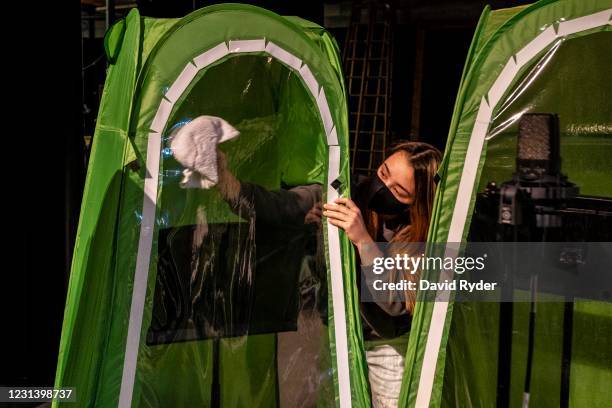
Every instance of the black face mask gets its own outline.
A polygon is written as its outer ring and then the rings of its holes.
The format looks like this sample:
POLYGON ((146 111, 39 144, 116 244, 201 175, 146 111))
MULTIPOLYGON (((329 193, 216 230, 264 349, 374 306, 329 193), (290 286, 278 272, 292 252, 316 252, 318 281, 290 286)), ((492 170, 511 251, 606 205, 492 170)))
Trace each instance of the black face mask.
POLYGON ((378 176, 376 173, 371 176, 366 188, 367 188, 367 202, 369 208, 380 214, 389 215, 395 215, 403 213, 409 208, 408 204, 401 203, 392 193, 378 176))

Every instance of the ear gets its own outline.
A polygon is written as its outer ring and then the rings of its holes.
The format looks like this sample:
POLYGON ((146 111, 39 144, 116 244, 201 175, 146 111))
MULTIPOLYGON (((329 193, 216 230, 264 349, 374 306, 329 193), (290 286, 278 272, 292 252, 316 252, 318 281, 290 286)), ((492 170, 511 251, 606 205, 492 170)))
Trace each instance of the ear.
POLYGON ((220 138, 219 143, 229 140, 230 140, 236 137, 240 134, 240 132, 228 123, 228 122, 221 118, 217 118, 220 130, 221 137, 220 138))

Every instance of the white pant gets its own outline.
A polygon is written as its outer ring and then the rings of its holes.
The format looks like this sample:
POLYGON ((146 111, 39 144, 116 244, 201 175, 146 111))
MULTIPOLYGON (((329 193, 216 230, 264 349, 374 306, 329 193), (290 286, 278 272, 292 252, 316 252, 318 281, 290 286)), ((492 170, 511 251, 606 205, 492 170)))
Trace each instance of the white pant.
POLYGON ((388 345, 380 345, 366 351, 366 358, 368 366, 368 373, 372 398, 372 404, 373 408, 397 408, 404 369, 404 355, 400 354, 396 349, 388 345))

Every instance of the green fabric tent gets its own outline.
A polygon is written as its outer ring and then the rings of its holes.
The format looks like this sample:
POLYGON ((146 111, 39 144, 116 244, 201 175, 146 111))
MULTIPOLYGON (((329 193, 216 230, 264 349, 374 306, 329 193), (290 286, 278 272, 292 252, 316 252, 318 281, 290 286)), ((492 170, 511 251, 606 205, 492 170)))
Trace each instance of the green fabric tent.
MULTIPOLYGON (((175 295, 171 283, 159 281, 167 262, 168 243, 194 224, 206 225, 209 237, 217 233, 230 241, 230 249, 219 250, 215 241, 210 246, 219 259, 212 272, 222 274, 228 258, 237 272, 229 280, 243 286, 242 264, 255 244, 243 220, 231 211, 215 190, 179 189, 180 167, 168 150, 170 132, 198 115, 223 116, 242 133, 240 137, 221 146, 233 171, 242 179, 271 189, 315 183, 323 185, 324 200, 349 192, 347 106, 337 44, 322 27, 295 17, 285 17, 248 5, 228 4, 203 8, 181 19, 145 19, 135 10, 108 31, 104 44, 111 63, 100 108, 87 177, 65 313, 56 381, 57 386, 75 386, 80 406, 275 406, 288 397, 283 385, 297 376, 277 371, 276 360, 282 337, 272 329, 281 323, 257 321, 256 334, 239 329, 240 313, 251 313, 240 304, 263 293, 279 297, 278 308, 283 307, 291 282, 274 293, 272 288, 241 292, 236 289, 207 287, 200 293, 204 298, 217 290, 241 297, 222 304, 227 310, 214 312, 228 322, 206 321, 227 334, 209 339, 193 321, 169 331, 167 320, 182 314, 182 310, 166 311, 167 299, 175 295)), ((321 344, 309 361, 301 361, 301 349, 288 350, 298 365, 320 365, 302 384, 293 384, 295 396, 313 399, 321 406, 369 405, 356 290, 354 280, 352 247, 334 226, 323 227, 326 274, 323 285, 329 288, 323 332, 317 334, 321 344), (314 391, 305 392, 311 381, 314 391)), ((174 305, 196 308, 195 303, 174 305)))
MULTIPOLYGON (((510 179, 515 167, 517 121, 521 114, 531 112, 559 113, 562 129, 561 149, 564 171, 581 189, 581 194, 612 197, 610 155, 612 151, 610 73, 612 69, 611 1, 539 1, 533 5, 493 11, 488 8, 483 11, 468 54, 453 114, 429 236, 430 242, 463 242, 467 239, 477 193, 482 192, 488 181, 502 182, 510 179)), ((499 305, 491 303, 454 303, 449 291, 439 291, 434 302, 421 292, 415 313, 408 351, 401 397, 402 406, 496 406, 497 389, 499 305)), ((604 339, 610 336, 611 304, 592 302, 576 302, 571 369, 570 406, 611 406, 612 397, 607 388, 612 378, 612 350, 604 339)), ((538 308, 531 396, 532 406, 559 406, 559 393, 563 304, 547 303, 538 308)), ((517 303, 514 307, 510 406, 521 405, 525 368, 526 341, 529 305, 517 303)), ((428 270, 426 279, 435 280, 440 272, 428 270)))

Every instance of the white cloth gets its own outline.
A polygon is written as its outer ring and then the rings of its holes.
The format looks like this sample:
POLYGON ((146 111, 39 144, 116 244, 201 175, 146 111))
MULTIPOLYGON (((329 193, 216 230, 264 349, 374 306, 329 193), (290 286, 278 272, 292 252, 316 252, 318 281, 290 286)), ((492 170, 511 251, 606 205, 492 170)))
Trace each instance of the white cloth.
POLYGON ((366 351, 366 356, 373 408, 396 408, 398 404, 404 369, 405 357, 393 347, 389 345, 383 344, 366 351))
POLYGON ((199 116, 180 128, 172 138, 170 147, 176 160, 185 167, 183 171, 183 178, 179 185, 184 188, 198 188, 209 189, 218 183, 217 152, 217 145, 238 136, 239 132, 222 118, 211 116, 199 116))

